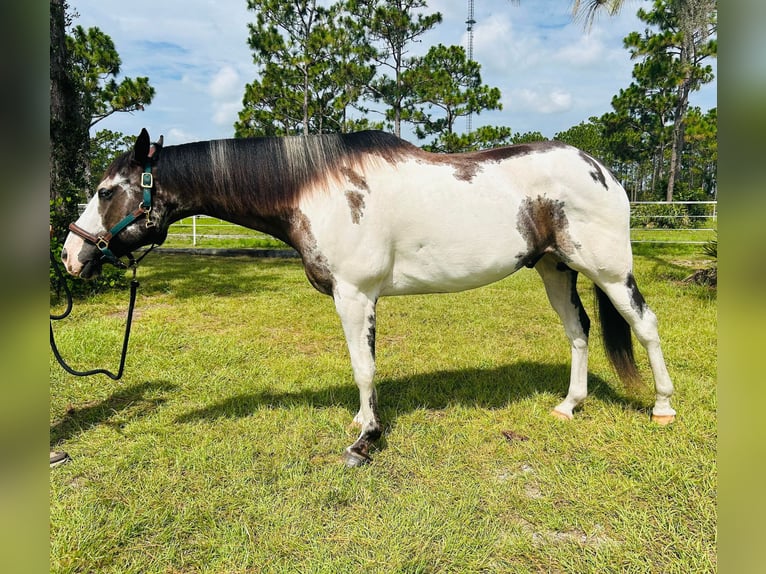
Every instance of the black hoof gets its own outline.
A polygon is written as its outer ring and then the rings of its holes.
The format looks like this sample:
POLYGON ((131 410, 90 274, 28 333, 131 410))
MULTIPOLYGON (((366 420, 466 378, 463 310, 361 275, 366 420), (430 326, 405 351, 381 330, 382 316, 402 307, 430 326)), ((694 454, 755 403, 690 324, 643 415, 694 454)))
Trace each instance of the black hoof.
POLYGON ((373 460, 368 456, 350 449, 346 449, 343 454, 343 461, 348 468, 352 468, 362 466, 370 463, 373 460))

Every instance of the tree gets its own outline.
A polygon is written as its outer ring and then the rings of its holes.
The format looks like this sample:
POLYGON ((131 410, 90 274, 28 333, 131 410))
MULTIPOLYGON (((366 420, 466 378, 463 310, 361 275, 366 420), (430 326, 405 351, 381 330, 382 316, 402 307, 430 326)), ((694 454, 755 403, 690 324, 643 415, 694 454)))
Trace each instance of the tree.
POLYGON ((337 131, 345 132, 366 129, 382 129, 383 122, 372 122, 366 117, 351 118, 348 114, 349 109, 354 109, 366 115, 370 111, 361 102, 369 90, 369 86, 376 74, 376 67, 373 62, 375 50, 369 43, 363 28, 348 10, 348 4, 338 4, 335 8, 337 15, 333 22, 332 37, 333 48, 332 81, 330 85, 335 92, 332 99, 332 108, 338 112, 339 125, 334 126, 337 131))
POLYGON ((501 146, 509 145, 513 143, 511 130, 509 127, 487 126, 482 126, 473 130, 467 134, 447 133, 441 134, 439 138, 431 144, 423 146, 425 150, 436 152, 452 153, 460 151, 490 149, 501 146))
MULTIPOLYGON (((672 201, 676 182, 678 178, 685 139, 684 134, 685 118, 689 103, 689 94, 713 79, 711 66, 701 64, 705 59, 717 56, 717 4, 716 0, 654 0, 652 10, 639 9, 638 17, 651 26, 655 26, 657 31, 646 30, 644 34, 634 32, 625 39, 626 47, 630 49, 632 58, 664 60, 664 75, 654 77, 658 84, 664 81, 666 88, 674 90, 674 100, 672 122, 672 133, 670 137, 670 155, 665 197, 666 201, 672 201)), ((596 15, 605 10, 613 15, 623 7, 623 0, 575 0, 572 14, 585 20, 587 26, 591 25, 596 15)))
POLYGON ((77 218, 77 203, 83 200, 91 170, 90 164, 91 152, 88 129, 112 113, 139 110, 150 103, 155 92, 146 78, 124 78, 119 82, 115 79, 120 69, 121 61, 111 39, 97 28, 85 29, 77 25, 68 36, 66 32, 72 23, 65 0, 50 0, 50 79, 51 83, 50 122, 50 218, 59 239, 63 239, 68 223, 77 218))
POLYGON ((88 189, 95 190, 103 174, 116 157, 118 155, 133 148, 135 142, 136 136, 132 135, 125 135, 120 132, 104 129, 97 132, 90 140, 90 170, 91 174, 88 189))
MULTIPOLYGON (((710 38, 714 28, 710 27, 696 34, 693 48, 686 47, 687 30, 700 26, 688 12, 684 2, 677 0, 654 0, 652 11, 639 10, 638 16, 650 26, 643 33, 633 32, 624 39, 625 46, 637 61, 633 70, 633 83, 612 99, 613 111, 603 117, 604 134, 615 159, 623 163, 616 171, 631 181, 630 190, 634 199, 649 189, 652 199, 661 196, 668 201, 673 200, 683 156, 684 132, 690 93, 713 78, 710 66, 701 64, 705 58, 715 55, 716 41, 710 38)), ((705 3, 712 9, 702 20, 714 25, 715 19, 713 0, 690 0, 690 4, 701 6, 705 3)))
POLYGON ((704 114, 696 107, 690 109, 686 116, 686 126, 684 132, 685 141, 683 162, 684 166, 683 172, 686 176, 686 186, 691 190, 700 189, 700 193, 687 199, 705 200, 717 197, 717 164, 718 160, 717 145, 717 108, 713 108, 704 114))
POLYGON ((676 94, 671 145, 671 154, 666 197, 666 201, 672 201, 675 183, 679 173, 680 163, 684 142, 684 122, 689 103, 689 92, 699 90, 702 84, 712 81, 713 77, 711 65, 702 65, 703 60, 717 55, 717 39, 713 38, 717 27, 717 9, 715 0, 655 0, 654 10, 650 12, 639 10, 639 17, 648 23, 658 25, 660 32, 653 38, 648 32, 638 41, 634 46, 637 55, 654 53, 659 47, 656 43, 661 43, 668 54, 672 54, 671 77, 676 84, 676 94))
POLYGON ((366 85, 372 79, 375 69, 369 63, 369 51, 355 28, 347 25, 342 5, 336 4, 326 7, 317 4, 316 0, 249 0, 248 8, 256 13, 256 22, 249 25, 250 33, 249 44, 253 51, 253 60, 259 68, 259 78, 247 85, 243 102, 244 106, 235 125, 236 136, 303 134, 345 130, 355 122, 348 117, 347 110, 358 102, 366 85))
POLYGON ((563 142, 576 147, 588 153, 594 157, 600 159, 607 164, 612 163, 607 159, 609 154, 603 138, 603 127, 598 117, 590 117, 587 122, 583 122, 564 131, 556 133, 553 139, 563 142))
POLYGON ((260 80, 247 85, 244 101, 245 107, 241 113, 237 128, 237 133, 250 130, 271 135, 277 133, 309 133, 310 107, 311 100, 310 81, 321 73, 327 58, 324 43, 317 36, 329 15, 326 9, 316 5, 316 0, 294 0, 290 1, 272 0, 248 0, 248 9, 256 12, 256 23, 248 25, 250 32, 248 43, 253 51, 253 62, 260 67, 260 80), (269 112, 273 113, 275 118, 269 117, 269 112))
MULTIPOLYGON (((297 89, 302 83, 299 71, 293 68, 272 63, 266 63, 261 70, 260 78, 246 85, 243 100, 243 108, 238 115, 238 120, 235 124, 235 136, 242 137, 261 135, 270 136, 302 133, 304 116, 303 109, 304 102, 301 92, 297 89)), ((305 116, 309 116, 307 108, 305 116)))
POLYGON ((514 144, 529 143, 541 141, 546 141, 549 139, 537 131, 533 131, 535 132, 515 133, 512 137, 510 142, 514 144))
POLYGON ((149 84, 148 77, 124 78, 118 82, 116 78, 120 72, 121 60, 111 38, 95 26, 86 30, 78 24, 67 38, 67 49, 70 59, 70 65, 81 90, 83 111, 89 119, 89 128, 116 112, 131 112, 141 110, 152 101, 156 91, 149 84))
POLYGON ((669 85, 657 85, 656 78, 665 76, 665 67, 656 61, 634 68, 634 82, 612 99, 613 111, 603 116, 604 134, 615 158, 624 163, 619 171, 625 175, 632 174, 630 178, 635 184, 632 194, 634 200, 647 189, 651 194, 649 199, 655 199, 654 193, 661 193, 661 186, 666 185, 666 154, 670 135, 667 126, 672 116, 673 102, 673 91, 669 85))
POLYGON ((63 240, 68 223, 77 218, 77 198, 85 183, 85 153, 87 149, 88 139, 87 123, 81 113, 81 93, 71 69, 66 39, 66 28, 68 21, 67 6, 64 0, 50 0, 50 156, 49 160, 50 180, 50 222, 59 240, 63 240))
MULTIPOLYGON (((66 45, 71 73, 79 89, 82 120, 89 122, 87 127, 91 128, 104 119, 115 113, 141 111, 150 104, 155 94, 154 88, 150 85, 147 77, 123 78, 118 82, 116 77, 120 74, 121 59, 111 38, 95 26, 87 29, 77 25, 66 38, 66 45)), ((84 167, 86 183, 92 184, 93 172, 97 177, 103 173, 92 165, 91 156, 102 152, 90 148, 90 140, 86 140, 84 167)))
POLYGON ((467 59, 465 51, 461 46, 445 46, 440 44, 431 48, 424 57, 415 59, 412 67, 401 74, 403 83, 412 86, 412 93, 402 101, 403 107, 401 119, 414 124, 416 128, 416 135, 421 139, 431 136, 438 136, 430 145, 431 149, 439 149, 443 151, 464 151, 465 148, 454 148, 460 141, 453 137, 455 120, 470 114, 479 114, 484 110, 501 109, 500 90, 482 84, 479 63, 467 59))
POLYGON ((419 37, 442 21, 442 13, 424 14, 417 12, 427 7, 426 0, 349 0, 348 9, 365 31, 369 44, 376 47, 372 57, 379 67, 387 68, 392 75, 381 75, 368 85, 374 99, 387 105, 386 118, 393 123, 395 135, 400 136, 402 116, 405 101, 412 93, 414 86, 405 81, 404 72, 413 66, 413 59, 406 56, 412 44, 418 41, 419 37))

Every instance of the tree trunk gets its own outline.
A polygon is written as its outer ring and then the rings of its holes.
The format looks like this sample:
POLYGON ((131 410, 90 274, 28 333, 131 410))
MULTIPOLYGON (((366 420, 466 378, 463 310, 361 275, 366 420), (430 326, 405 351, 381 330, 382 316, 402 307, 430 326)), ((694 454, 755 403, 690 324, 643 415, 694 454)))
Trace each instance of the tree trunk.
POLYGON ((668 183, 666 193, 666 201, 670 202, 673 201, 674 189, 675 183, 680 172, 680 160, 683 149, 684 141, 684 127, 685 117, 688 106, 691 79, 688 72, 678 90, 678 101, 675 110, 672 136, 671 149, 668 183))
POLYGON ((397 137, 401 137, 401 105, 403 100, 401 86, 402 86, 401 75, 401 66, 400 62, 401 58, 401 52, 396 57, 396 63, 395 76, 396 86, 397 102, 394 111, 394 133, 397 137))
POLYGON ((304 70, 303 100, 303 135, 309 135, 309 81, 308 66, 304 70))
POLYGON ((82 116, 80 108, 80 95, 69 71, 65 32, 66 20, 64 0, 50 0, 50 140, 49 159, 50 181, 50 222, 57 237, 63 239, 69 222, 74 221, 77 217, 77 203, 85 184, 84 161, 88 146, 87 122, 82 116))

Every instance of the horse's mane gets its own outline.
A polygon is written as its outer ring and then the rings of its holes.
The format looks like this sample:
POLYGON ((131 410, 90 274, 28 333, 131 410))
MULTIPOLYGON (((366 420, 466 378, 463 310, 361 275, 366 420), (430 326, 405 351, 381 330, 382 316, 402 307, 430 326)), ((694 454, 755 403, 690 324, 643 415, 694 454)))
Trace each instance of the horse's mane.
POLYGON ((415 146, 384 132, 367 131, 348 134, 327 134, 311 136, 244 138, 204 141, 167 147, 162 150, 157 166, 156 178, 160 184, 169 186, 181 193, 194 190, 204 190, 211 195, 211 200, 228 203, 231 207, 256 207, 262 212, 277 212, 294 207, 304 192, 321 187, 334 178, 339 178, 349 169, 364 172, 365 165, 378 161, 393 162, 418 150, 415 146))

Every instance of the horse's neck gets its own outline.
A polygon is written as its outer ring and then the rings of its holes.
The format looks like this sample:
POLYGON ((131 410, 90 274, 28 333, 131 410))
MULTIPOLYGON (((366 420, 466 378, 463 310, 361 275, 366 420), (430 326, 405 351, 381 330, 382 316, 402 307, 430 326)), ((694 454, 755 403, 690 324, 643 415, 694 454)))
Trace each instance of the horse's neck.
POLYGON ((193 178, 166 182, 168 205, 167 220, 169 225, 192 215, 204 215, 220 219, 267 233, 289 243, 289 233, 285 228, 287 216, 272 211, 255 197, 253 188, 238 182, 228 173, 211 169, 195 172, 193 178))

